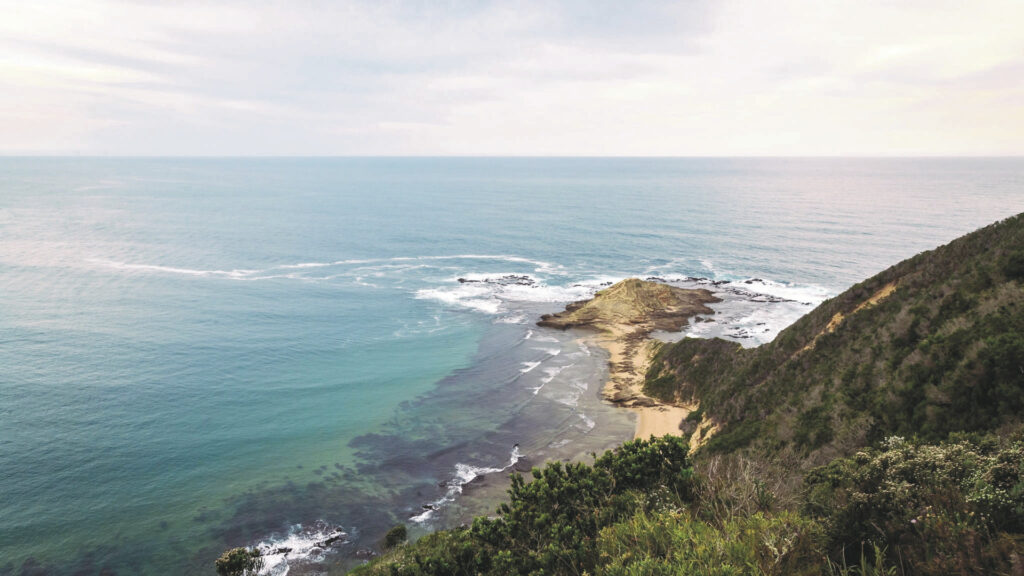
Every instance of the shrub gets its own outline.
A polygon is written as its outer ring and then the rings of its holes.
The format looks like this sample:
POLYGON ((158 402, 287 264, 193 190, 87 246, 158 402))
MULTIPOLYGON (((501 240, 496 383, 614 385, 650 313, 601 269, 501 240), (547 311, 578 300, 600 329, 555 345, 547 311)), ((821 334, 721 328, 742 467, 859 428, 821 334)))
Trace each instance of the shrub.
POLYGON ((647 501, 660 498, 667 493, 669 501, 690 498, 693 491, 693 474, 688 462, 686 441, 677 437, 628 442, 596 459, 593 465, 553 462, 542 469, 534 468, 530 483, 518 474, 513 476, 508 502, 499 506, 496 518, 477 518, 469 528, 434 533, 362 568, 357 573, 401 576, 479 574, 579 574, 596 569, 598 559, 597 540, 600 530, 642 509, 646 499, 640 494, 649 494, 647 501))
POLYGON ((1010 279, 1019 279, 1024 278, 1024 251, 1020 250, 1015 250, 1006 255, 1003 260, 1001 268, 1005 276, 1010 279))
POLYGON ((405 525, 400 524, 391 528, 385 535, 382 542, 382 549, 387 550, 391 549, 407 541, 407 529, 405 525))
POLYGON ((826 560, 819 550, 823 540, 823 533, 817 524, 796 514, 788 513, 770 516, 759 513, 732 519, 719 528, 693 518, 686 511, 655 514, 639 513, 625 521, 602 530, 599 542, 599 552, 602 563, 596 574, 605 576, 660 575, 730 576, 735 575, 819 575, 826 567, 826 560))
POLYGON ((215 562, 216 571, 219 576, 244 576, 253 575, 257 573, 263 568, 264 562, 259 549, 250 549, 242 547, 238 547, 225 551, 215 562))
POLYGON ((894 564, 897 557, 916 574, 963 574, 1007 572, 1024 557, 1024 544, 1019 537, 1009 538, 1008 533, 1019 533, 1024 527, 1024 444, 1018 442, 993 452, 964 440, 937 445, 919 445, 894 436, 885 441, 880 449, 863 451, 850 458, 840 459, 810 472, 805 479, 805 512, 823 522, 827 526, 832 553, 844 564, 861 550, 866 542, 886 548, 894 564))

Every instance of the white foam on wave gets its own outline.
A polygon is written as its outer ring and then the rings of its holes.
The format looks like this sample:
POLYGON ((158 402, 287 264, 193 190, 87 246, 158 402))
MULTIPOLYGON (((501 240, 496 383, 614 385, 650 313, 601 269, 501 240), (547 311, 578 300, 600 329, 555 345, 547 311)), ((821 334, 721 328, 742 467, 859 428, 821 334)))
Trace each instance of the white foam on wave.
POLYGON ((535 342, 550 343, 558 343, 559 341, 557 338, 544 335, 535 337, 534 340, 535 342))
POLYGON ((539 362, 522 362, 520 363, 526 367, 519 370, 522 373, 528 373, 534 369, 542 363, 538 361, 539 362))
POLYGON ((567 368, 574 366, 574 363, 566 366, 561 366, 549 367, 542 369, 542 372, 547 375, 540 380, 545 384, 549 383, 560 373, 567 368))
MULTIPOLYGON (((518 313, 500 317, 495 320, 495 323, 510 324, 523 324, 527 323, 528 319, 526 315, 521 313, 518 313)), ((523 339, 529 339, 528 337, 523 339)))
POLYGON ((259 574, 263 576, 286 576, 291 566, 300 563, 310 563, 322 561, 326 551, 337 545, 347 543, 347 534, 340 528, 319 520, 312 526, 304 527, 300 524, 293 525, 284 536, 270 538, 259 543, 254 547, 260 550, 264 565, 259 574))
POLYGON ((577 424, 577 427, 581 429, 586 433, 594 429, 596 425, 596 422, 585 414, 581 412, 577 412, 577 416, 581 419, 581 423, 577 424))
POLYGON ((817 285, 805 284, 784 283, 761 279, 749 279, 739 281, 729 282, 726 286, 736 289, 757 294, 761 294, 794 301, 815 306, 819 304, 832 295, 828 289, 817 285))
POLYGON ((541 351, 547 354, 552 357, 560 355, 561 349, 559 348, 552 348, 534 347, 533 350, 541 351))
POLYGON ((492 314, 497 314, 507 309, 509 305, 518 305, 534 303, 561 303, 587 299, 612 280, 600 278, 563 286, 546 284, 528 274, 476 274, 461 277, 472 282, 454 283, 458 280, 451 280, 449 285, 417 290, 414 295, 418 299, 433 299, 447 304, 460 306, 492 314), (501 281, 511 275, 529 279, 519 283, 501 281))
POLYGON ((706 321, 692 321, 682 334, 689 337, 709 338, 718 337, 739 342, 746 347, 757 346, 771 341, 783 330, 811 310, 831 294, 821 287, 804 285, 785 285, 768 281, 760 281, 749 284, 742 282, 724 284, 716 293, 723 298, 723 302, 710 304, 717 314, 705 316, 706 321), (765 291, 754 291, 752 287, 763 287, 765 291))
POLYGON ((415 293, 415 299, 427 299, 439 301, 448 304, 467 308, 490 314, 497 314, 501 308, 502 302, 493 296, 492 291, 480 285, 474 284, 463 284, 454 289, 440 288, 419 289, 415 293))
POLYGON ((529 340, 534 336, 534 332, 532 329, 528 329, 528 330, 526 334, 523 339, 524 340, 529 340))
POLYGON ((725 274, 725 272, 716 267, 716 265, 707 258, 700 259, 700 263, 704 268, 710 272, 713 278, 725 274))
POLYGON ((303 271, 313 269, 330 267, 375 265, 380 269, 416 269, 438 266, 423 264, 425 262, 434 262, 467 260, 500 261, 516 264, 529 264, 534 272, 549 274, 564 274, 564 267, 547 262, 513 255, 475 254, 456 254, 451 255, 394 257, 384 258, 346 259, 327 261, 307 261, 290 264, 269 265, 262 269, 234 269, 230 270, 216 269, 204 269, 144 263, 131 263, 91 258, 85 261, 94 264, 99 264, 116 269, 157 273, 177 274, 201 277, 222 277, 241 280, 260 280, 282 278, 308 280, 303 271), (299 271, 295 276, 286 271, 299 271))
POLYGON ((278 266, 277 268, 284 269, 295 269, 314 268, 325 267, 333 265, 333 263, 321 262, 305 262, 303 263, 291 264, 278 266))
POLYGON ((489 474, 504 472, 515 466, 523 456, 517 443, 511 450, 508 463, 503 467, 491 467, 475 466, 462 463, 456 463, 453 477, 445 483, 447 489, 445 494, 437 500, 424 506, 424 512, 410 517, 410 521, 417 523, 423 523, 430 519, 438 509, 454 501, 463 491, 463 487, 479 477, 489 474))
POLYGON ((568 368, 575 366, 575 364, 571 364, 564 366, 556 366, 543 368, 542 372, 546 375, 540 378, 540 385, 528 389, 532 391, 533 395, 537 395, 546 385, 550 383, 563 371, 568 368))
POLYGON ((104 265, 111 268, 123 270, 153 272, 194 276, 219 276, 238 279, 246 278, 264 272, 264 270, 243 269, 223 270, 205 270, 146 264, 133 264, 115 261, 96 259, 89 259, 87 262, 104 265))

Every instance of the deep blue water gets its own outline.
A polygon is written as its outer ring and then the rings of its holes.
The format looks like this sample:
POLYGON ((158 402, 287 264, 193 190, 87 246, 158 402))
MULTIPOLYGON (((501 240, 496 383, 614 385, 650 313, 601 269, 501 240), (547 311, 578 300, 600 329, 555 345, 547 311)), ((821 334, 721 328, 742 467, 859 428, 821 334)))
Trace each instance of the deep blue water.
POLYGON ((443 485, 480 470, 505 468, 515 443, 529 463, 615 445, 632 434, 631 417, 597 401, 604 359, 566 335, 533 330, 535 316, 590 294, 603 283, 631 276, 728 280, 764 279, 753 287, 794 300, 788 304, 723 308, 723 333, 754 335, 744 343, 764 342, 815 304, 894 263, 1024 209, 1024 159, 123 159, 1 158, 0 163, 0 574, 37 566, 44 572, 159 574, 212 572, 209 561, 226 546, 299 538, 328 524, 342 526, 352 542, 322 560, 330 567, 398 521, 429 530, 491 504, 486 486, 475 500, 443 485), (529 276, 526 284, 494 282, 507 274, 529 276), (436 503, 439 511, 423 515, 422 503, 436 503))

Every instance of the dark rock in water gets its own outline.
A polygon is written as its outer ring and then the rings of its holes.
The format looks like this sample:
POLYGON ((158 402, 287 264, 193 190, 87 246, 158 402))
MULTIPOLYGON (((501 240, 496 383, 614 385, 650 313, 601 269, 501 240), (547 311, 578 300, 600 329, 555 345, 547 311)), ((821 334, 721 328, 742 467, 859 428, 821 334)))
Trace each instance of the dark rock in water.
POLYGON ((421 507, 425 510, 436 510, 437 508, 435 505, 431 504, 425 504, 421 507))
POLYGON ((346 534, 340 533, 331 536, 324 540, 318 542, 314 544, 315 547, 322 548, 326 548, 337 542, 343 540, 346 534))
POLYGON ((293 548, 287 547, 279 547, 281 548, 276 548, 273 553, 274 554, 287 554, 291 552, 293 548))
POLYGON ((361 559, 369 559, 377 555, 373 551, 367 548, 362 548, 357 550, 354 554, 355 557, 361 559))
POLYGON ((510 285, 531 286, 535 284, 535 282, 531 277, 523 275, 507 275, 499 278, 487 278, 480 280, 469 279, 460 277, 456 279, 460 283, 480 283, 502 285, 510 285))
POLYGON ((646 278, 646 281, 651 282, 658 282, 665 283, 668 281, 663 278, 658 277, 654 276, 650 276, 646 278))
POLYGON ((529 460, 525 457, 521 457, 512 467, 514 471, 523 473, 532 471, 532 466, 529 460))

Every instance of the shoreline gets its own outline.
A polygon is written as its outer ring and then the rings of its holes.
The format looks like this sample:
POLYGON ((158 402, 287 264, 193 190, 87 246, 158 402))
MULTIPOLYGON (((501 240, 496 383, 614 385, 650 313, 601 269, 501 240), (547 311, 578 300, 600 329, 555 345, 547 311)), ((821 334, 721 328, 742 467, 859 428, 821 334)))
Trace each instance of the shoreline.
POLYGON ((643 394, 644 377, 658 342, 643 330, 629 330, 627 326, 615 324, 595 335, 580 339, 600 347, 608 353, 608 379, 602 384, 601 395, 603 400, 620 408, 628 409, 637 415, 633 439, 647 439, 653 436, 671 435, 683 436, 681 425, 685 419, 697 407, 691 405, 667 404, 643 394))

